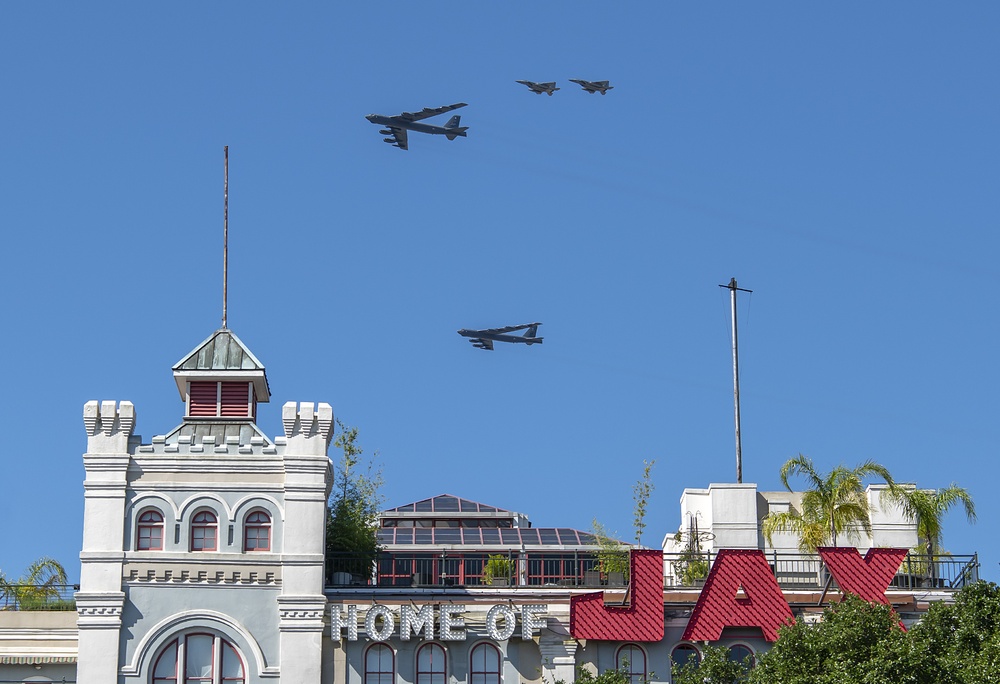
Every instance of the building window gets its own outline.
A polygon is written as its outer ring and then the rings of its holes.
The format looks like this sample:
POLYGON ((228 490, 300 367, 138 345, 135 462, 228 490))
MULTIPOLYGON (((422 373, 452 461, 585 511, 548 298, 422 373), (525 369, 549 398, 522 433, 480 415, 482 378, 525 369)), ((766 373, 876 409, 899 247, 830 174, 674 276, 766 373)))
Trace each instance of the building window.
POLYGON ((679 667, 683 667, 689 663, 699 664, 701 658, 700 653, 694 645, 690 644, 679 644, 673 650, 671 655, 672 665, 679 667))
POLYGON ((616 666, 619 672, 627 674, 629 678, 630 684, 642 684, 646 679, 646 659, 644 651, 637 644, 625 644, 618 651, 616 657, 616 666))
POLYGON ((271 551, 271 518, 265 511, 253 511, 247 517, 244 524, 244 550, 248 552, 261 551, 271 551))
POLYGON ((394 684, 394 654, 391 648, 384 644, 374 644, 365 652, 365 665, 364 684, 394 684))
POLYGON ((437 644, 431 643, 422 645, 417 652, 417 665, 416 684, 446 684, 446 656, 444 648, 437 644))
POLYGON ((163 550, 163 541, 164 519, 162 515, 158 510, 152 509, 142 512, 138 519, 136 550, 163 550))
POLYGON ((153 684, 245 684, 245 675, 243 661, 236 649, 227 641, 216 635, 206 634, 192 634, 180 638, 170 643, 163 651, 157 660, 153 672, 153 684))
POLYGON ((728 659, 729 661, 743 664, 746 669, 752 669, 755 665, 755 657, 753 651, 747 646, 740 644, 735 644, 728 649, 728 659))
POLYGON ((496 647, 488 643, 480 643, 473 648, 470 655, 470 675, 469 684, 501 684, 500 653, 496 647))
POLYGON ((191 525, 191 551, 215 551, 218 547, 218 534, 217 519, 214 513, 207 511, 201 511, 194 516, 191 525))

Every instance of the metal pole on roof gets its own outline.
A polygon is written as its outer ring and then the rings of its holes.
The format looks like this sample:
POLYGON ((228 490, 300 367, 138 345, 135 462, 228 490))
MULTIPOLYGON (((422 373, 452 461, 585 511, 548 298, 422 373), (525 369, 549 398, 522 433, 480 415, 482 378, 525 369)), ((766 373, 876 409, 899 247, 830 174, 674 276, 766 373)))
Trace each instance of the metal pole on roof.
POLYGON ((730 290, 731 296, 732 353, 733 357, 735 428, 736 456, 736 483, 742 483, 741 421, 740 414, 738 347, 737 316, 736 309, 736 291, 752 292, 752 290, 738 288, 736 279, 732 278, 729 284, 719 286, 730 290))
POLYGON ((224 146, 224 233, 223 266, 223 292, 222 315, 222 328, 227 329, 227 292, 228 270, 228 146, 224 146))

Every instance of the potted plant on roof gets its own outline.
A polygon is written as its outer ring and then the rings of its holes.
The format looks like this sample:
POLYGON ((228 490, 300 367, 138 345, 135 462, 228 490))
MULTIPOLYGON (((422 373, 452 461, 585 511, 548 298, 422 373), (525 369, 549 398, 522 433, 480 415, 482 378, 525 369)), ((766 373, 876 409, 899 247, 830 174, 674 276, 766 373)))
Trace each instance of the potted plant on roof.
POLYGON ((484 584, 496 586, 508 586, 510 583, 512 564, 511 559, 501 554, 492 554, 488 556, 486 563, 483 565, 482 580, 484 584))
POLYGON ((592 522, 594 537, 599 548, 596 552, 598 568, 608 583, 612 585, 612 577, 616 580, 614 584, 620 586, 624 586, 624 578, 629 576, 630 560, 629 546, 615 539, 600 522, 595 519, 592 522))

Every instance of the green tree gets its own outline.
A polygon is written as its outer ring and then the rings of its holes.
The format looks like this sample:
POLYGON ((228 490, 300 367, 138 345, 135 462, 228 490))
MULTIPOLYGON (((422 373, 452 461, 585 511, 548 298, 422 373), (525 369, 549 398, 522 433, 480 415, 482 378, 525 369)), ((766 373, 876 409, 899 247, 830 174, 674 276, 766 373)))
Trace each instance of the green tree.
MULTIPOLYGON (((607 670, 597 675, 593 674, 588 668, 580 667, 578 669, 575 684, 630 684, 631 680, 627 669, 624 668, 620 670, 614 669, 607 670)), ((558 682, 555 684, 566 684, 558 682)))
POLYGON ((673 665, 672 670, 672 684, 740 684, 750 681, 751 663, 734 661, 730 656, 729 649, 723 646, 706 646, 702 652, 701 661, 691 660, 683 666, 673 665))
POLYGON ((64 567, 54 559, 43 557, 32 563, 18 579, 10 581, 0 571, 0 592, 8 606, 22 610, 30 610, 60 607, 60 590, 68 583, 64 567))
POLYGON ((629 568, 629 550, 627 546, 613 537, 611 533, 595 518, 592 522, 592 530, 599 548, 597 554, 599 569, 606 574, 612 572, 619 572, 627 575, 629 568))
POLYGON ((863 484, 865 478, 875 476, 882 478, 892 487, 894 483, 888 469, 870 460, 850 469, 840 464, 827 474, 819 474, 810 459, 800 454, 785 462, 780 471, 781 482, 790 492, 789 478, 795 475, 805 476, 811 487, 802 493, 801 512, 794 510, 770 514, 763 519, 762 530, 769 544, 775 532, 788 531, 799 535, 801 550, 811 552, 824 545, 837 546, 838 535, 845 534, 855 538, 859 527, 871 535, 869 507, 863 484))
POLYGON ((377 517, 383 501, 380 491, 383 482, 381 469, 376 467, 377 452, 368 462, 366 468, 361 469, 363 452, 358 443, 358 428, 345 426, 339 419, 337 425, 340 431, 333 444, 341 450, 342 455, 335 474, 335 486, 328 507, 326 549, 328 577, 337 572, 345 572, 363 578, 369 576, 380 549, 377 536, 378 528, 377 517))
POLYGON ((947 488, 935 490, 926 490, 900 486, 893 486, 883 492, 882 500, 898 505, 907 519, 916 523, 919 543, 923 546, 922 550, 929 556, 933 556, 940 552, 943 535, 943 519, 948 510, 959 504, 963 506, 967 519, 973 524, 976 520, 975 506, 970 494, 963 488, 953 483, 947 488))
POLYGON ((907 636, 899 627, 899 619, 890 606, 867 602, 850 594, 846 599, 827 608, 818 624, 809 624, 802 620, 780 628, 778 640, 770 650, 762 655, 749 680, 753 684, 886 684, 909 681, 901 678, 903 672, 886 670, 885 663, 899 663, 898 655, 904 649, 907 636))
POLYGON ((635 540, 637 545, 641 545, 641 536, 646 526, 645 519, 648 504, 654 485, 651 480, 651 469, 655 463, 655 459, 650 461, 643 460, 644 468, 640 478, 633 487, 633 499, 635 503, 634 512, 635 540))
POLYGON ((905 648, 898 656, 894 665, 909 677, 903 681, 921 684, 1000 684, 1000 587, 991 582, 979 581, 964 588, 956 594, 954 604, 934 603, 921 621, 910 630, 905 648))
MULTIPOLYGON (((627 662, 622 662, 620 669, 609 669, 596 675, 591 672, 587 667, 578 667, 575 684, 632 684, 632 680, 627 662)), ((640 681, 645 684, 656 678, 656 672, 650 672, 640 681)), ((558 681, 554 684, 565 684, 564 682, 558 681)))

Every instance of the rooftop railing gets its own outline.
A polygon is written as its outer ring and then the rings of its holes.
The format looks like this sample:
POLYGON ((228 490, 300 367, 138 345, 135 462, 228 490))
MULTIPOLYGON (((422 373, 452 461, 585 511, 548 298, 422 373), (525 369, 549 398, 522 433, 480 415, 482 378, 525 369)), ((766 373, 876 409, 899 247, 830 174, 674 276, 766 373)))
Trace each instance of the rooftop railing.
POLYGON ((76 606, 73 592, 79 590, 79 585, 41 585, 19 584, 4 584, 0 589, 0 610, 15 611, 76 611, 76 606))
MULTIPOLYGON (((471 553, 450 551, 441 553, 383 552, 374 559, 343 555, 327 558, 327 587, 438 588, 456 587, 613 588, 627 586, 629 574, 627 568, 603 570, 596 554, 585 552, 539 552, 471 553)), ((978 555, 926 555, 911 553, 904 559, 889 589, 918 590, 957 590, 980 579, 978 555)), ((770 551, 765 554, 777 582, 783 590, 838 590, 819 555, 770 551)), ((715 559, 713 552, 699 553, 664 553, 663 586, 668 589, 697 588, 703 584, 715 559)))

